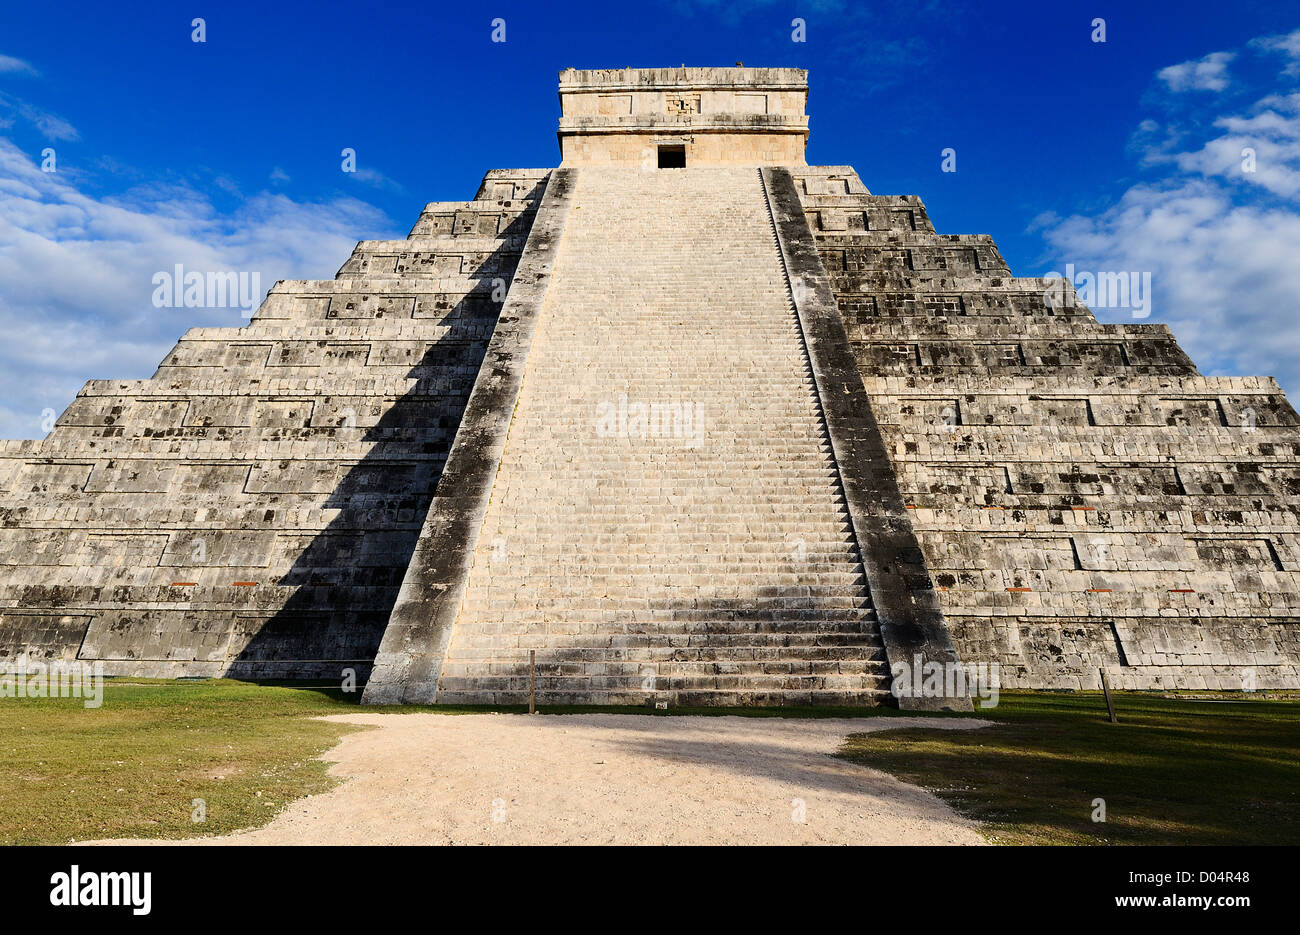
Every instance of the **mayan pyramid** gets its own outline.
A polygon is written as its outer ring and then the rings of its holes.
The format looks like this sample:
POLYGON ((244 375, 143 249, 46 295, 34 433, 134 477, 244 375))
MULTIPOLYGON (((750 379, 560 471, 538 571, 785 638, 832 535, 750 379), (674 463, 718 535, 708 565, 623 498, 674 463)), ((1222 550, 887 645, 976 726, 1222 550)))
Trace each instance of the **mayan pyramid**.
POLYGON ((548 703, 871 704, 887 699, 895 663, 1000 663, 1002 687, 1094 688, 1103 669, 1113 687, 1237 688, 1300 687, 1300 437, 1296 414, 1273 379, 1202 377, 1162 324, 1103 325, 1072 297, 1052 302, 1050 281, 1013 276, 989 236, 937 234, 919 197, 871 194, 850 166, 806 166, 805 71, 741 67, 562 71, 559 169, 489 171, 472 202, 428 204, 406 240, 361 242, 333 280, 278 282, 247 327, 191 329, 148 380, 88 382, 47 438, 0 447, 0 663, 100 660, 110 675, 335 678, 352 668, 371 702, 519 702, 528 696, 532 652, 537 700, 548 703))

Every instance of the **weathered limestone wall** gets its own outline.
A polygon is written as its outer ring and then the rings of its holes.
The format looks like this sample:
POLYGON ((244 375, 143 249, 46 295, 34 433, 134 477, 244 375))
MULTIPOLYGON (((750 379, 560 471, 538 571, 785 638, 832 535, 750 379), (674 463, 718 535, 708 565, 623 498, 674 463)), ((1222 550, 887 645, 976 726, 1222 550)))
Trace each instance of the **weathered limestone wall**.
POLYGON ((1164 325, 1100 325, 1085 306, 1050 307, 1046 281, 1012 276, 990 237, 937 235, 918 197, 871 196, 849 166, 797 169, 803 203, 836 293, 848 332, 949 628, 963 661, 1000 661, 1004 687, 1096 688, 1101 665, 1113 684, 1125 687, 1300 687, 1300 468, 1300 422, 1273 379, 1201 377, 1164 325))
POLYGON ((498 314, 493 288, 510 284, 547 173, 543 170, 489 172, 474 202, 429 204, 406 240, 361 243, 333 281, 277 283, 247 327, 191 329, 149 380, 89 382, 45 440, 0 443, 0 663, 30 659, 103 660, 109 674, 337 676, 345 666, 366 677, 498 314))

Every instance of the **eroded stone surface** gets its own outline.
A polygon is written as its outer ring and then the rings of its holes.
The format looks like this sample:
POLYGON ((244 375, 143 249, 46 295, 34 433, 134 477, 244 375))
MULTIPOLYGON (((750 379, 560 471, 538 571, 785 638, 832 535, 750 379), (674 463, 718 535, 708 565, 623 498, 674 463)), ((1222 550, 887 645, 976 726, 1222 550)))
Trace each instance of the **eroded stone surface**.
POLYGON ((879 699, 893 657, 916 645, 931 659, 1001 663, 1003 687, 1096 687, 1100 667, 1119 688, 1300 687, 1300 437, 1297 414, 1271 378, 1202 377, 1163 325, 1101 325, 1083 305, 1048 301, 1048 282, 1011 275, 990 237, 938 235, 916 196, 873 196, 850 166, 804 166, 806 73, 792 69, 622 69, 561 73, 563 169, 489 171, 474 201, 429 204, 406 240, 361 243, 333 281, 277 283, 247 328, 192 328, 149 380, 89 382, 46 440, 0 443, 0 661, 102 660, 111 674, 365 677, 380 654, 369 700, 522 700, 529 649, 538 653, 538 689, 553 700, 802 703, 879 699), (632 404, 700 407, 701 445, 600 432, 598 405, 632 404), (660 146, 681 147, 686 169, 656 169, 660 146))
POLYGON ((278 282, 246 328, 192 328, 147 381, 90 381, 45 440, 0 443, 0 481, 7 493, 0 507, 0 655, 11 661, 61 659, 103 660, 107 672, 140 675, 338 676, 345 666, 366 677, 528 233, 548 174, 546 170, 496 170, 488 174, 473 202, 428 204, 406 240, 360 243, 335 280, 278 282))
POLYGON ((937 234, 919 197, 871 195, 850 166, 792 169, 876 415, 949 629, 963 660, 999 661, 1003 687, 1099 688, 1098 668, 1106 668, 1112 687, 1239 689, 1300 686, 1300 592, 1297 588, 1300 473, 1293 465, 1300 446, 1296 414, 1271 377, 1202 377, 1163 324, 1101 325, 1085 305, 1048 302, 1051 281, 1013 276, 989 237, 937 234))

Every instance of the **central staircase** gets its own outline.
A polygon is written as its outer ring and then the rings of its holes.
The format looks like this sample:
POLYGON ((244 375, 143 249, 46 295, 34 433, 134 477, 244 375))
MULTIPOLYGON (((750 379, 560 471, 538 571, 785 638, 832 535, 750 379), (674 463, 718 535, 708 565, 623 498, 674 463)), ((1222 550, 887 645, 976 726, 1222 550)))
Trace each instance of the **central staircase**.
POLYGON ((436 700, 443 703, 518 703, 529 691, 529 650, 536 651, 536 698, 544 703, 642 703, 651 698, 686 705, 873 704, 883 700, 888 675, 865 580, 759 172, 753 169, 645 170, 584 167, 576 173, 577 185, 461 604, 441 671, 436 700))

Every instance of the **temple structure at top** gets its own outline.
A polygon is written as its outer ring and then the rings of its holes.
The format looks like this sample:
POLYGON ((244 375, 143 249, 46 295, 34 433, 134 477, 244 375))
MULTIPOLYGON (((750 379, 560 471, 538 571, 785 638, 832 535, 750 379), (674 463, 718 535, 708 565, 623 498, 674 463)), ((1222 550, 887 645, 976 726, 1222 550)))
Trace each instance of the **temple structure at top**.
POLYGON ((561 111, 558 134, 563 167, 603 165, 650 168, 783 165, 804 165, 809 126, 805 110, 808 92, 807 71, 793 68, 716 67, 646 68, 563 70, 558 80, 561 111))

